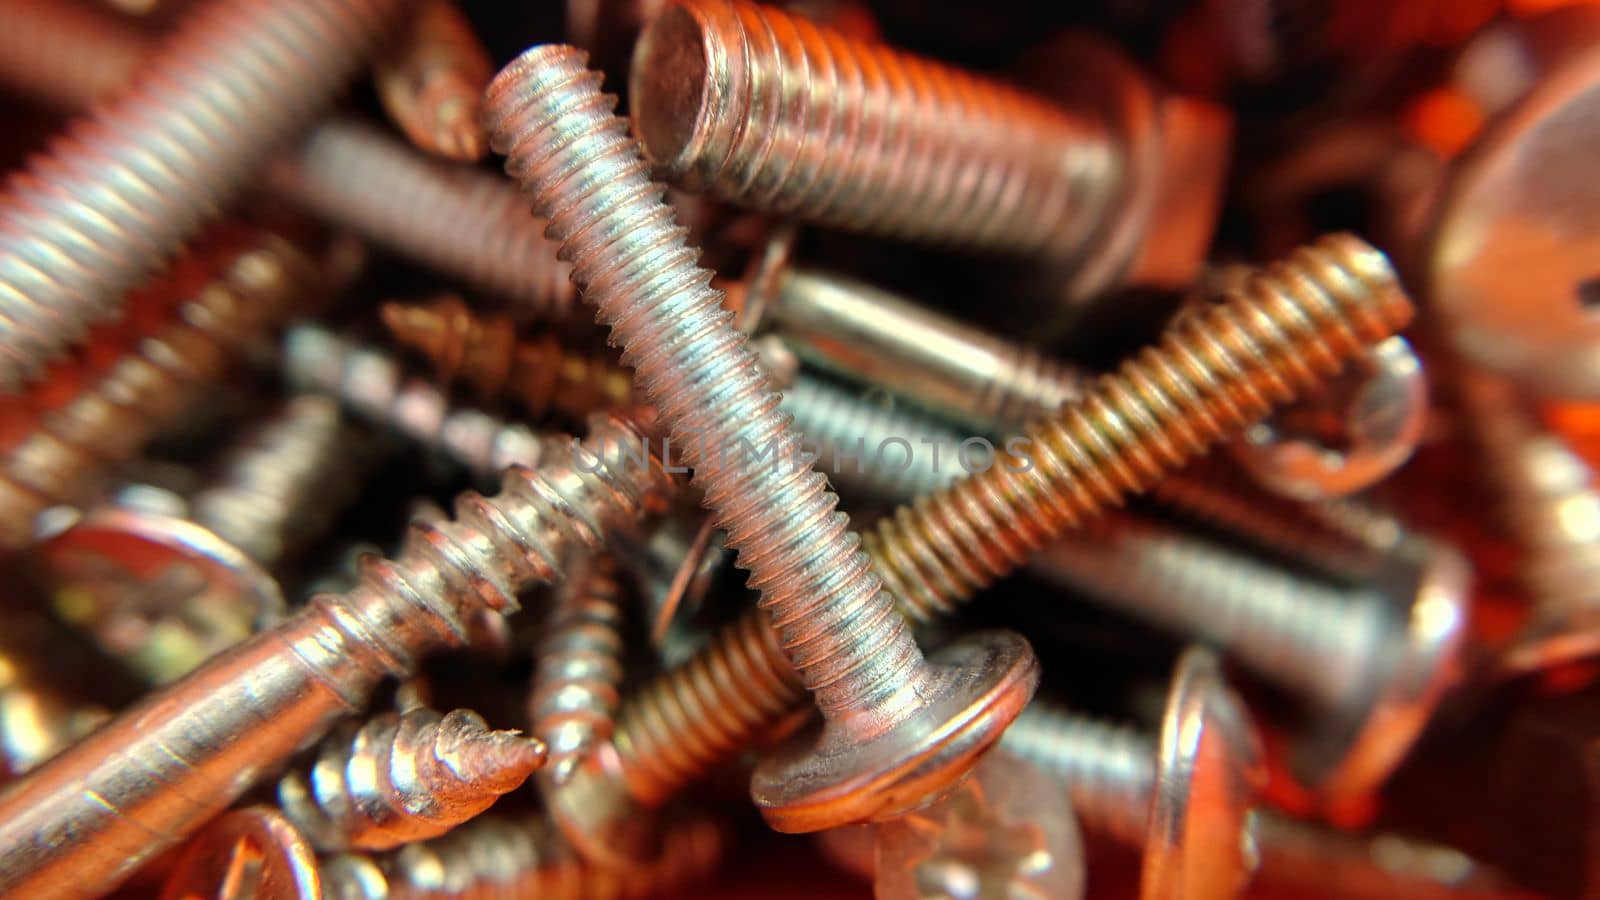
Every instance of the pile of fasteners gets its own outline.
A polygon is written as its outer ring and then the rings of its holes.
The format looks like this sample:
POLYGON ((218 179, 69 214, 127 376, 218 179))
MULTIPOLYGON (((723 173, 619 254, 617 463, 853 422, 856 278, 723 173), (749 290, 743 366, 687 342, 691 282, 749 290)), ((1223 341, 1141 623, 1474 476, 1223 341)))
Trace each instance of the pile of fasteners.
POLYGON ((1600 634, 1600 234, 1600 4, 1214 0, 1101 4, 568 0, 565 10, 440 0, 0 0, 0 85, 12 129, 0 224, 0 895, 263 898, 770 896, 1451 898, 1597 895, 1600 634))

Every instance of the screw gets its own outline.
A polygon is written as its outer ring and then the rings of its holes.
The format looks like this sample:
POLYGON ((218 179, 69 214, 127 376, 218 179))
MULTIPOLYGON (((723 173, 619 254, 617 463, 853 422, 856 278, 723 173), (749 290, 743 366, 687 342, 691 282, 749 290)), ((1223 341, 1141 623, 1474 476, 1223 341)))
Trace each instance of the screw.
MULTIPOLYGON (((900 511, 893 539, 873 546, 878 568, 909 559, 939 561, 939 553, 980 552, 992 578, 1023 562, 1031 551, 1096 510, 1148 485, 1230 431, 1239 429, 1339 365, 1339 361, 1404 323, 1411 309, 1381 254, 1349 236, 1334 236, 1268 269, 1225 303, 1175 324, 1160 344, 1103 379, 1084 401, 1032 430, 1034 446, 1050 449, 1049 457, 1035 451, 1029 474, 1054 473, 1047 484, 989 485, 1001 468, 963 480, 900 511), (1027 499, 1036 505, 1007 511, 1002 521, 968 522, 961 518, 1027 499), (900 535, 950 536, 922 548, 900 535), (944 509, 954 518, 947 529, 938 516, 944 509)), ((655 680, 621 706, 611 748, 595 754, 551 800, 552 815, 586 856, 614 858, 621 848, 646 845, 649 825, 640 813, 754 740, 793 707, 800 696, 795 674, 775 648, 759 613, 751 613, 721 630, 689 663, 655 680)), ((930 582, 922 594, 895 592, 901 614, 922 622, 954 611, 956 600, 985 585, 976 573, 966 580, 930 582)))
POLYGON ((434 155, 460 161, 482 160, 489 148, 480 121, 481 97, 494 70, 487 52, 453 0, 422 0, 379 54, 374 69, 374 81, 380 101, 414 146, 434 155))
POLYGON ((629 868, 605 868, 586 863, 565 846, 557 832, 542 821, 515 821, 489 816, 470 823, 437 840, 410 845, 385 859, 346 854, 331 858, 323 864, 324 896, 334 900, 383 900, 387 898, 504 897, 538 896, 544 900, 618 900, 678 892, 708 879, 722 855, 728 838, 722 825, 705 816, 684 817, 667 829, 661 854, 649 862, 629 868))
POLYGON ((240 349, 306 301, 307 293, 320 292, 319 268, 301 244, 282 235, 262 231, 250 237, 204 285, 159 327, 142 336, 98 378, 82 386, 66 403, 42 416, 33 430, 0 461, 0 545, 13 550, 28 545, 40 534, 40 514, 53 507, 85 503, 106 487, 110 469, 131 457, 150 437, 166 425, 233 361, 240 349))
POLYGON ((1498 493, 1508 531, 1522 549, 1521 576, 1533 602, 1530 621, 1501 654, 1500 664, 1508 674, 1531 673, 1600 654, 1600 635, 1593 626, 1600 606, 1600 544, 1592 525, 1600 511, 1600 490, 1596 490, 1594 471, 1560 437, 1545 428, 1528 396, 1503 377, 1461 366, 1457 378, 1460 397, 1476 435, 1491 483, 1498 493))
POLYGON ((691 252, 622 121, 611 113, 616 100, 599 92, 600 74, 584 68, 586 55, 576 48, 551 45, 530 49, 495 77, 488 92, 487 111, 492 146, 508 155, 507 171, 533 193, 535 213, 545 215, 585 299, 594 304, 645 394, 685 450, 710 509, 715 510, 786 650, 822 712, 826 726, 812 744, 768 757, 756 771, 751 792, 770 825, 783 831, 813 830, 898 814, 928 802, 953 785, 1031 696, 1039 674, 1027 641, 1012 633, 988 632, 960 642, 929 663, 883 593, 823 478, 796 453, 795 436, 753 354, 747 350, 691 252), (750 459, 749 448, 776 454, 773 461, 750 459))
POLYGON ((621 633, 623 590, 617 579, 617 567, 609 555, 591 557, 557 588, 537 656, 536 670, 528 707, 533 732, 550 747, 549 777, 558 784, 567 780, 578 763, 600 743, 609 740, 623 674, 621 656, 623 647, 621 633))
POLYGON ((313 850, 296 828, 277 811, 260 805, 230 812, 209 824, 184 847, 162 889, 162 900, 185 900, 201 896, 245 900, 252 898, 322 898, 322 882, 313 850))
POLYGON ((782 409, 793 417, 796 427, 814 447, 818 461, 826 461, 830 480, 842 493, 895 502, 933 492, 957 476, 955 454, 963 439, 955 431, 914 411, 871 400, 813 377, 800 376, 783 391, 782 409), (945 451, 942 468, 925 448, 929 443, 945 451))
POLYGON ((267 153, 314 115, 355 71, 388 20, 400 10, 399 0, 328 0, 287 6, 262 0, 216 0, 184 20, 127 91, 76 124, 6 185, 6 225, 0 237, 0 348, 0 390, 14 391, 46 362, 81 337, 87 324, 110 317, 124 297, 199 229, 266 158, 267 153))
POLYGON ((596 419, 588 441, 534 471, 514 466, 494 499, 468 493, 458 502, 456 522, 417 522, 397 559, 369 561, 357 588, 341 596, 321 595, 283 623, 226 651, 175 683, 147 697, 86 739, 29 774, 0 797, 0 891, 11 897, 85 893, 84 885, 107 891, 146 860, 177 842, 320 733, 338 716, 357 710, 366 694, 385 675, 404 676, 431 650, 464 643, 468 619, 485 609, 511 611, 518 590, 561 578, 560 561, 578 547, 598 548, 607 530, 630 523, 658 501, 666 477, 659 465, 609 464, 602 456, 605 446, 640 445, 643 436, 621 419, 596 419))
POLYGON ((402 713, 386 713, 340 731, 324 741, 309 778, 293 771, 278 783, 278 797, 283 813, 320 850, 385 849, 440 835, 486 811, 500 796, 516 789, 547 760, 545 744, 512 731, 491 731, 478 713, 458 709, 443 715, 426 708, 415 708, 402 713))
POLYGON ((1036 706, 1026 711, 1002 740, 1002 747, 1064 779, 1074 806, 1086 828, 1143 849, 1141 898, 1235 897, 1243 890, 1257 864, 1247 827, 1249 804, 1265 776, 1258 764, 1258 742, 1242 704, 1223 681, 1216 659, 1207 651, 1192 647, 1180 656, 1173 675, 1158 738, 1036 706))
POLYGON ((427 359, 443 382, 464 381, 484 396, 511 394, 534 418, 542 418, 553 409, 567 416, 580 418, 598 410, 636 403, 631 375, 608 357, 574 352, 553 335, 531 340, 519 340, 512 317, 475 314, 457 296, 447 295, 425 305, 386 304, 382 310, 383 321, 397 342, 427 359))
POLYGON ((124 23, 78 4, 44 4, 26 0, 3 0, 0 4, 0 15, 9 25, 0 36, 0 79, 12 90, 46 104, 71 109, 81 108, 123 86, 149 51, 152 42, 124 23))

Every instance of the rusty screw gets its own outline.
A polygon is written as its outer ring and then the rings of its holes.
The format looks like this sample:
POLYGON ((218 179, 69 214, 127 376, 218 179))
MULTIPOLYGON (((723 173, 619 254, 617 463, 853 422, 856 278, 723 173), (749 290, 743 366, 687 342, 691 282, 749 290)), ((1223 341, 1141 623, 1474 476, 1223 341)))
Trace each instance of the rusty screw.
POLYGON ((528 50, 495 78, 487 104, 492 146, 508 155, 507 171, 530 190, 585 298, 595 305, 647 397, 684 448, 710 508, 717 513, 790 658, 822 710, 826 726, 811 744, 765 759, 751 789, 768 822, 780 830, 812 830, 897 814, 930 801, 956 782, 1031 696, 1038 679, 1037 661, 1023 638, 1005 631, 974 635, 927 661, 874 575, 824 479, 799 456, 795 436, 753 354, 746 350, 705 270, 700 268, 632 141, 581 50, 553 44, 528 50))
POLYGON ((190 16, 147 63, 126 93, 76 124, 7 184, 0 246, 0 390, 14 391, 55 355, 80 338, 88 324, 110 317, 127 293, 167 259, 210 218, 282 140, 307 123, 354 71, 401 6, 400 0, 325 0, 287 5, 261 0, 215 0, 190 16))

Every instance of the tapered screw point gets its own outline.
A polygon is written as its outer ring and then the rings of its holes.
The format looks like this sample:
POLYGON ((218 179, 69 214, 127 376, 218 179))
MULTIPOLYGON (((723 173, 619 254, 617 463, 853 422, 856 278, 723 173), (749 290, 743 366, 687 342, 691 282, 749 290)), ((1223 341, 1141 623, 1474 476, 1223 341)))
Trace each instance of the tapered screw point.
POLYGON ((548 754, 546 745, 541 741, 514 730, 489 730, 480 716, 463 710, 455 710, 448 714, 441 723, 436 748, 437 755, 459 776, 462 786, 476 793, 483 789, 508 790, 519 785, 545 764, 548 754))

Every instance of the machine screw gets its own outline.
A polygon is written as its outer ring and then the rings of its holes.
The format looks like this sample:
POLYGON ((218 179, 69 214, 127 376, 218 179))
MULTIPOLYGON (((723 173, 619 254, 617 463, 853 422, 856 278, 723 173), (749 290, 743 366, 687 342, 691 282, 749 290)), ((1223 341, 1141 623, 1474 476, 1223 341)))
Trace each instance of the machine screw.
MULTIPOLYGON (((1041 257, 1067 264, 1078 278, 1070 293, 1081 301, 1140 269, 1135 257, 1161 192, 1163 156, 1174 137, 1161 123, 1165 110, 1143 78, 1108 47, 1055 56, 1080 82, 1066 105, 846 34, 769 6, 723 0, 680 0, 667 6, 643 31, 635 48, 630 84, 641 144, 657 171, 686 189, 805 220, 895 237, 1041 257)), ((1178 278, 1187 278, 1202 256, 1215 204, 1206 202, 1208 168, 1220 174, 1227 126, 1200 115, 1189 123, 1208 132, 1212 165, 1193 168, 1185 209, 1168 217, 1205 223, 1163 249, 1184 257, 1178 278)))
MULTIPOLYGON (((895 592, 900 612, 918 622, 952 613, 959 599, 1023 562, 1031 552, 1097 510, 1147 486, 1197 453, 1339 367, 1340 361, 1405 323, 1412 310, 1382 255, 1349 236, 1335 236, 1300 251, 1288 263, 1271 266, 1227 302, 1175 324, 1161 342, 1101 381, 1085 400, 1032 429, 1034 452, 1028 472, 1003 471, 999 462, 985 474, 966 478, 898 512, 894 530, 872 548, 880 568, 913 560, 935 563, 947 552, 961 565, 965 579, 945 578, 939 568, 914 591, 895 592), (967 521, 966 516, 1003 514, 1004 518, 967 521), (1050 480, 1038 485, 1041 469, 1050 480)), ((775 648, 760 614, 752 613, 723 629, 689 663, 653 681, 621 707, 611 749, 596 754, 551 801, 551 812, 580 850, 601 858, 646 841, 647 823, 639 808, 657 805, 688 781, 745 746, 793 707, 801 693, 795 674, 775 648)))
POLYGON ((81 337, 88 324, 110 317, 122 300, 204 224, 282 140, 307 123, 353 73, 402 4, 396 0, 331 0, 287 6, 261 0, 218 0, 195 11, 145 65, 128 91, 77 123, 22 173, 7 180, 0 256, 0 390, 15 391, 45 363, 81 337))
POLYGON ((222 270, 158 328, 139 337, 129 351, 62 405, 42 415, 33 429, 0 460, 0 545, 14 550, 30 543, 39 535, 41 513, 55 506, 78 504, 89 500, 106 487, 110 468, 129 457, 194 399, 203 385, 220 375, 245 344, 257 338, 324 287, 318 284, 321 269, 298 242, 280 234, 260 232, 235 251, 222 270))
POLYGON ((488 152, 487 137, 480 122, 482 93, 494 71, 490 57, 454 0, 421 0, 379 54, 374 67, 374 81, 380 100, 389 116, 399 125, 413 145, 433 155, 468 162, 482 159, 488 152))
POLYGON ((324 742, 309 777, 293 771, 278 783, 278 798, 283 812, 319 850, 385 849, 435 837, 484 812, 502 795, 516 789, 547 760, 544 743, 512 731, 491 731, 478 713, 458 709, 443 715, 426 708, 415 708, 402 713, 389 712, 337 732, 324 742))
POLYGON ((608 356, 586 355, 569 349, 553 334, 532 340, 519 339, 511 316, 474 314, 457 296, 447 295, 425 305, 386 304, 382 310, 383 321, 398 343, 424 356, 444 383, 464 381, 483 396, 510 394, 534 417, 543 418, 552 410, 579 419, 599 410, 637 403, 631 375, 608 356))
POLYGON ((623 644, 619 630, 623 616, 622 589, 613 559, 607 554, 585 560, 566 582, 557 588, 540 643, 533 686, 528 702, 532 730, 550 749, 549 777, 557 784, 566 781, 580 761, 610 737, 623 674, 621 656, 623 644))
POLYGON ((572 853, 557 831, 541 820, 515 821, 490 816, 478 819, 437 840, 406 846, 384 860, 348 854, 332 857, 322 864, 323 896, 331 900, 386 900, 390 898, 517 897, 537 896, 545 900, 629 900, 687 889, 711 875, 728 840, 723 826, 708 817, 683 817, 666 829, 661 854, 644 864, 624 868, 596 867, 572 853))
POLYGON ((694 467, 708 507, 715 511, 797 671, 815 697, 827 725, 814 740, 763 760, 751 792, 770 825, 784 831, 811 830, 890 816, 927 803, 955 784, 1030 697, 1040 674, 1030 647, 1018 634, 986 632, 952 645, 933 661, 927 661, 883 592, 823 477, 797 453, 796 436, 752 354, 746 348, 677 225, 614 109, 615 99, 600 93, 601 74, 585 69, 586 54, 576 48, 554 45, 530 49, 496 76, 488 92, 487 111, 492 145, 508 156, 507 171, 533 193, 535 212, 546 217, 585 299, 595 305, 639 383, 694 467), (773 459, 751 459, 752 449, 773 459))
POLYGON ((612 465, 604 456, 605 447, 643 442, 636 428, 618 419, 595 420, 588 441, 537 470, 510 468, 500 494, 490 499, 469 492, 458 501, 456 522, 415 523, 397 559, 368 561, 358 587, 341 596, 321 595, 280 625, 224 652, 185 677, 148 697, 81 742, 35 770, 0 796, 0 890, 15 898, 109 890, 144 861, 171 846, 238 797, 253 781, 308 744, 339 716, 356 710, 381 677, 409 675, 421 654, 466 642, 468 620, 485 610, 512 611, 518 590, 561 578, 560 562, 579 547, 598 549, 608 530, 631 523, 656 504, 668 478, 658 463, 612 465))

